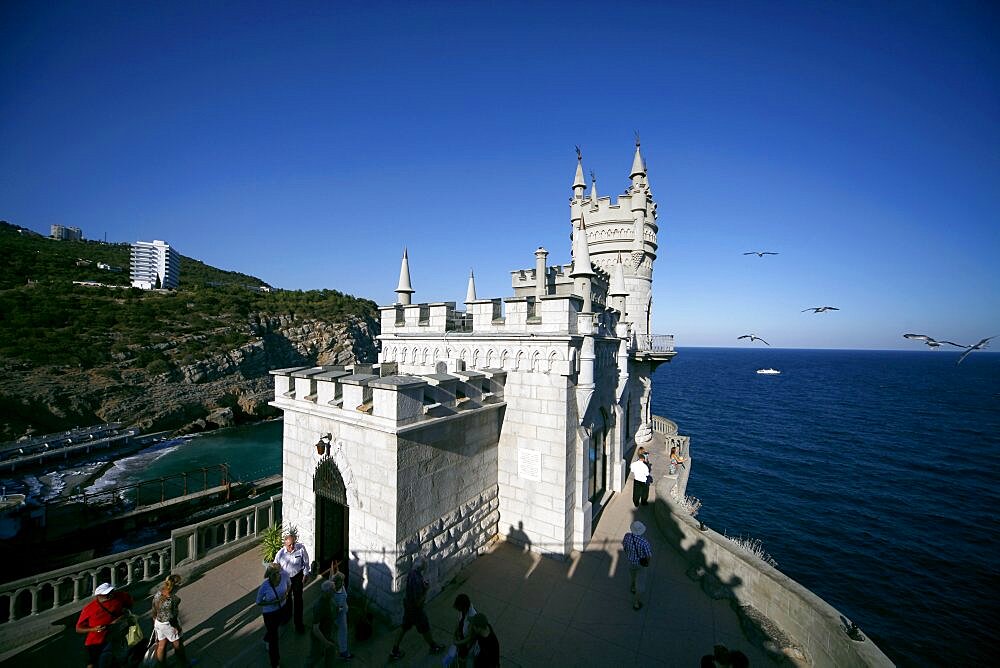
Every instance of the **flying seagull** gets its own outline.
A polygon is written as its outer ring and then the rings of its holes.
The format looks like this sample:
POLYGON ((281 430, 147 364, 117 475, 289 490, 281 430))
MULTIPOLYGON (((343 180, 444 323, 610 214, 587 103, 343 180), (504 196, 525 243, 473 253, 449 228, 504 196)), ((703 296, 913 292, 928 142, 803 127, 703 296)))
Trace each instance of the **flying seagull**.
POLYGON ((841 310, 837 307, 827 306, 823 306, 821 307, 814 307, 803 309, 803 311, 801 312, 812 311, 815 313, 822 313, 827 311, 836 310, 841 310))
POLYGON ((762 257, 766 255, 775 255, 780 254, 776 252, 762 251, 751 251, 749 252, 744 252, 743 255, 757 255, 758 257, 762 257))
POLYGON ((934 349, 939 348, 942 344, 946 344, 957 347, 965 348, 966 346, 945 340, 938 341, 926 335, 908 333, 903 335, 904 338, 914 340, 920 340, 924 341, 926 345, 934 349))
POLYGON ((975 350, 979 350, 985 348, 987 343, 993 338, 995 338, 1000 335, 995 335, 990 337, 982 339, 977 343, 971 346, 966 346, 966 350, 962 354, 955 365, 961 364, 961 363, 969 354, 975 350))
POLYGON ((737 337, 739 339, 737 340, 749 338, 751 343, 756 340, 760 341, 767 345, 771 345, 769 343, 760 337, 759 337, 754 334, 747 334, 737 337))

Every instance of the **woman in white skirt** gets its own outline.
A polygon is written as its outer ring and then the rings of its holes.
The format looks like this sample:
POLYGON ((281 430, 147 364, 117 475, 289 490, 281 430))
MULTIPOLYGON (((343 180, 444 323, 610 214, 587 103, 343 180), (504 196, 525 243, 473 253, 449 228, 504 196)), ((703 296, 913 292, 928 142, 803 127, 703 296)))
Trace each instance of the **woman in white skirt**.
POLYGON ((156 654, 157 663, 164 665, 167 642, 171 642, 181 666, 189 666, 181 636, 181 628, 178 617, 180 598, 175 594, 181 583, 180 575, 169 575, 161 586, 160 590, 153 596, 152 617, 154 621, 154 631, 157 643, 156 654))

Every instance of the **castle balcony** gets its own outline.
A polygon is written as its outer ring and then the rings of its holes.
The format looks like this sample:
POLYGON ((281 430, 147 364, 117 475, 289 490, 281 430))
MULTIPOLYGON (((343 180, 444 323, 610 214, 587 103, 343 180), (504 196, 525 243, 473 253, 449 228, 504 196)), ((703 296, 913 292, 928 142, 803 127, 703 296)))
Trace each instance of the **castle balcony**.
POLYGON ((630 352, 631 356, 635 361, 651 363, 655 366, 664 362, 668 362, 677 354, 674 348, 674 335, 651 335, 637 334, 633 340, 633 346, 630 352))

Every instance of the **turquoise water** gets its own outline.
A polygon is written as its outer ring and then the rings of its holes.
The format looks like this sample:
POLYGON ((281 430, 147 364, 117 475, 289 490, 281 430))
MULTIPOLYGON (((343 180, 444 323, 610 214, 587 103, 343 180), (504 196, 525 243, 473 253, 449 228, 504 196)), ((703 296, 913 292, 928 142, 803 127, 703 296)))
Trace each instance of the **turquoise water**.
POLYGON ((229 464, 231 479, 244 481, 257 479, 281 473, 282 422, 278 420, 255 425, 241 426, 164 442, 115 462, 109 470, 92 484, 88 491, 95 491, 195 470, 204 467, 222 464, 229 464))

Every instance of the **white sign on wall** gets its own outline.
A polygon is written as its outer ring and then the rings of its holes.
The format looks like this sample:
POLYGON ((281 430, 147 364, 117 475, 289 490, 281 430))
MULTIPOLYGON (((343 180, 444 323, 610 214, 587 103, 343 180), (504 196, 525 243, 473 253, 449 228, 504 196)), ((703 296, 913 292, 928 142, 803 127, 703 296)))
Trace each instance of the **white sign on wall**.
POLYGON ((540 451, 520 448, 518 450, 518 476, 524 479, 539 482, 541 481, 541 455, 540 451))

